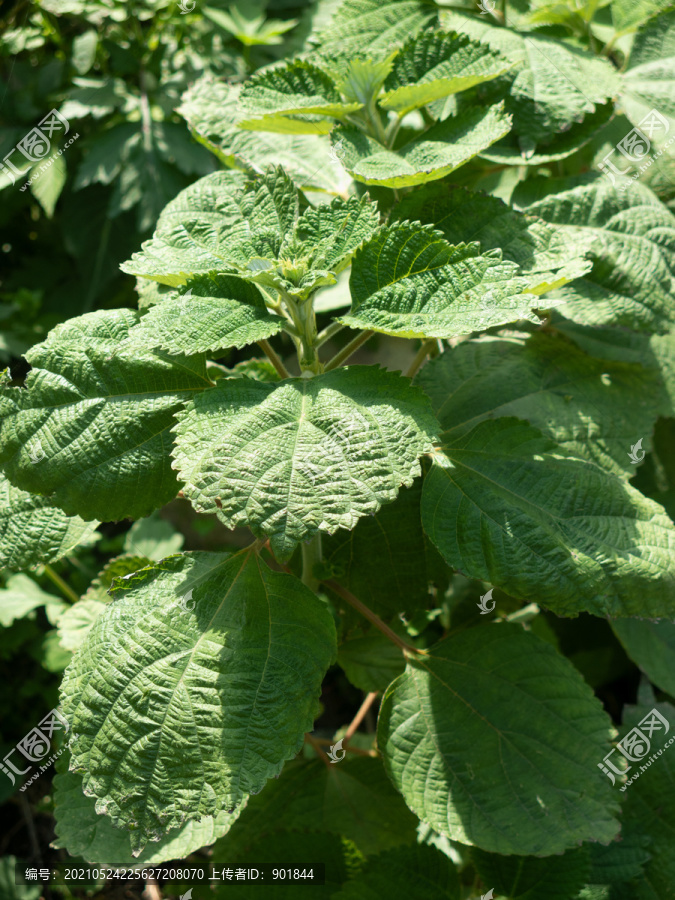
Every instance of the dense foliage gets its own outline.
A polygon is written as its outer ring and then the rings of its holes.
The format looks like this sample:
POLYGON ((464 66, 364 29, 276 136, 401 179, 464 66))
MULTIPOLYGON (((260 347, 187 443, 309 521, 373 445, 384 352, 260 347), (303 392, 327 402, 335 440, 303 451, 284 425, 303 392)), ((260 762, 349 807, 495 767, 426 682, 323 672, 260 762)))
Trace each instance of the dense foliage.
MULTIPOLYGON (((35 236, 17 235, 2 248, 14 266, 2 289, 6 369, 0 382, 0 656, 6 666, 28 654, 39 663, 13 673, 32 711, 8 714, 3 756, 58 703, 57 761, 51 796, 10 776, 4 796, 54 819, 53 849, 82 862, 129 866, 204 856, 238 865, 326 866, 326 885, 238 886, 241 895, 369 900, 382 897, 661 900, 675 897, 675 751, 667 753, 675 718, 675 362, 675 10, 659 0, 433 4, 427 0, 357 0, 204 6, 43 0, 0 39, 16 55, 3 157, 50 107, 83 135, 71 146, 66 132, 52 146, 53 165, 5 182, 6 213, 37 222, 35 236), (45 249, 38 272, 22 240, 45 249)), ((228 890, 185 882, 162 888, 205 898, 228 890)), ((11 897, 33 897, 5 868, 0 877, 11 897)))

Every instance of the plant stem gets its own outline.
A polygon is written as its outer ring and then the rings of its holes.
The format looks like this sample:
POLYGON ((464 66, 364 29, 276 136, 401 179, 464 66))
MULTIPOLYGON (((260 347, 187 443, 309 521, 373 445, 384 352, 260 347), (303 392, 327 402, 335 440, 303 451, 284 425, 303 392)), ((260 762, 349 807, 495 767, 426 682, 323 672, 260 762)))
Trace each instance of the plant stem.
POLYGON ((405 641, 400 637, 378 616, 349 591, 334 580, 327 580, 323 583, 336 593, 357 610, 405 653, 420 655, 424 655, 425 651, 420 650, 405 641))
POLYGON ((343 747, 347 744, 358 728, 370 707, 378 696, 377 691, 368 693, 361 706, 354 717, 348 728, 343 740, 343 747))
POLYGON ((409 368, 405 373, 406 377, 413 378, 426 359, 428 355, 436 345, 435 340, 428 340, 423 342, 409 368))
POLYGON ((324 329, 317 335, 316 346, 318 348, 320 347, 337 333, 346 327, 338 322, 333 322, 324 329))
POLYGON ((324 367, 324 371, 329 371, 341 365, 347 359, 373 335, 375 331, 367 330, 360 333, 330 360, 324 367))
POLYGON ((279 357, 271 346, 268 341, 263 339, 257 342, 258 345, 263 351, 271 362, 277 372, 283 379, 290 378, 290 374, 279 357))
POLYGON ((330 763, 326 754, 321 746, 318 742, 310 733, 306 733, 305 738, 306 742, 310 744, 317 754, 322 760, 327 767, 330 768, 331 763, 330 763))
POLYGON ((317 563, 321 562, 322 557, 321 538, 321 534, 317 533, 310 541, 301 544, 302 560, 302 582, 313 591, 316 592, 320 583, 313 573, 314 567, 317 563))
POLYGON ((43 567, 44 574, 49 578, 70 601, 75 602, 79 601, 79 597, 72 588, 70 588, 62 578, 53 570, 51 566, 45 564, 43 567))

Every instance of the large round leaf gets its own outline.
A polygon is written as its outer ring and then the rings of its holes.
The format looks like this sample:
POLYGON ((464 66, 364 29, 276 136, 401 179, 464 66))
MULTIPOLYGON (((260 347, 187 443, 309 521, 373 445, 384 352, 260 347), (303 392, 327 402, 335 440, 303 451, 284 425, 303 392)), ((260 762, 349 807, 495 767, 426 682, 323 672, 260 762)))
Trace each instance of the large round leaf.
POLYGON ((543 641, 513 624, 470 628, 433 646, 426 657, 408 659, 407 670, 385 692, 380 713, 377 739, 390 776, 416 815, 447 837, 494 852, 539 855, 556 854, 582 841, 610 842, 618 831, 618 803, 609 783, 598 777, 597 764, 608 751, 612 728, 609 717, 573 665, 543 641))
POLYGON ((256 792, 297 753, 317 713, 319 689, 326 670, 337 654, 334 621, 324 605, 296 577, 269 570, 249 549, 235 555, 202 552, 174 556, 119 581, 114 603, 100 616, 67 671, 63 683, 63 713, 71 726, 72 769, 84 773, 84 791, 98 798, 97 811, 107 813, 115 825, 129 828, 134 852, 171 829, 241 804, 248 792, 256 792))
POLYGON ((401 376, 373 367, 356 366, 340 369, 311 378, 294 378, 275 385, 246 379, 222 380, 187 408, 176 426, 175 466, 185 484, 183 491, 198 511, 215 513, 229 527, 248 525, 256 535, 270 536, 270 546, 279 560, 288 559, 299 541, 306 540, 320 530, 333 534, 338 528, 354 528, 359 518, 376 512, 382 504, 394 500, 402 484, 408 486, 420 472, 419 456, 431 448, 437 427, 426 396, 401 376))

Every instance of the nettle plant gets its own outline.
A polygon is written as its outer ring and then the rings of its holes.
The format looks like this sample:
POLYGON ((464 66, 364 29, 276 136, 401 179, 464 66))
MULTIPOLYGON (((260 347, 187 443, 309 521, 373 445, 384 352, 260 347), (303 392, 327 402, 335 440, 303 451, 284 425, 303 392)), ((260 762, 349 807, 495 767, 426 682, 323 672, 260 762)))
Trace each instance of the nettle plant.
MULTIPOLYGON (((346 0, 312 54, 256 74, 240 88, 204 79, 189 92, 181 109, 196 134, 230 168, 205 176, 180 193, 161 213, 154 236, 122 268, 139 279, 140 308, 98 311, 61 324, 25 356, 32 368, 22 386, 7 384, 2 393, 0 434, 7 507, 24 517, 23 533, 6 525, 5 553, 23 567, 53 556, 79 523, 144 517, 181 494, 198 511, 254 534, 244 549, 180 552, 114 579, 105 605, 64 675, 61 709, 72 727, 70 772, 57 776, 57 831, 61 845, 93 862, 179 858, 217 838, 216 858, 327 862, 326 897, 423 896, 457 898, 483 886, 509 897, 576 897, 586 884, 665 898, 673 865, 667 836, 675 824, 672 799, 665 796, 675 761, 666 755, 625 795, 602 772, 617 732, 591 687, 605 682, 572 662, 555 617, 608 619, 627 653, 661 689, 672 693, 675 531, 666 510, 647 493, 670 495, 672 468, 657 451, 672 430, 675 217, 645 184, 621 190, 596 172, 576 181, 576 162, 546 181, 547 167, 582 149, 613 116, 611 98, 620 93, 628 111, 630 80, 614 64, 563 39, 524 34, 417 3, 346 0), (323 679, 335 661, 354 687, 381 698, 376 746, 352 727, 343 735, 347 758, 335 765, 312 735, 323 679), (352 354, 377 333, 413 341, 407 372, 350 363, 352 354), (640 490, 628 483, 647 451, 656 477, 640 490), (518 184, 511 204, 476 187, 497 187, 518 184), (232 369, 219 362, 228 350, 254 349, 232 369), (307 735, 319 758, 295 759, 307 735)), ((675 708, 655 699, 646 683, 621 727, 633 726, 654 706, 674 725, 675 708)), ((646 97, 656 41, 648 23, 633 50, 646 97)), ((672 34, 672 14, 657 19, 659 34, 672 34)))

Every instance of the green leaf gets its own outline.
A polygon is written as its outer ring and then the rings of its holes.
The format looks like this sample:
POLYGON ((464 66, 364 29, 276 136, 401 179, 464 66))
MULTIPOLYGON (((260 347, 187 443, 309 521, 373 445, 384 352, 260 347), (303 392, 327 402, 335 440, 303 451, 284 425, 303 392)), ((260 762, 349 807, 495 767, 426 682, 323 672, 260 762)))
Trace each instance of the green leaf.
POLYGON ((446 338, 527 317, 539 321, 529 310, 542 304, 534 294, 526 294, 527 280, 517 276, 517 265, 502 261, 498 250, 481 255, 478 243, 450 245, 430 226, 402 222, 382 229, 355 254, 351 276, 352 312, 338 320, 353 328, 370 329, 402 337, 433 337, 446 338))
POLYGON ((239 129, 238 124, 243 114, 239 106, 239 86, 225 84, 208 75, 199 79, 186 93, 178 110, 186 119, 197 139, 214 153, 226 166, 244 170, 251 174, 263 171, 271 164, 283 166, 298 187, 308 190, 319 190, 334 194, 345 192, 350 180, 341 166, 330 158, 330 140, 324 135, 276 134, 272 136, 239 129))
MULTIPOLYGON (((251 245, 251 224, 247 221, 241 206, 246 184, 244 176, 236 172, 216 172, 199 180, 184 190, 161 211, 153 239, 143 243, 141 252, 133 254, 131 259, 121 265, 122 271, 152 279, 171 286, 180 286, 192 274, 208 274, 212 271, 232 271, 237 263, 244 264, 250 256, 259 255, 251 245)), ((255 219, 263 228, 273 229, 273 211, 267 203, 255 219)))
POLYGON ((124 550, 128 553, 133 553, 158 561, 181 550, 185 540, 183 535, 168 521, 159 517, 158 513, 154 513, 150 516, 135 522, 125 536, 124 550))
POLYGON ((409 219, 432 225, 451 244, 479 241, 481 252, 501 249, 504 259, 517 263, 521 274, 529 278, 528 291, 540 295, 546 291, 560 286, 584 274, 592 268, 592 263, 585 258, 593 242, 593 236, 586 234, 571 234, 564 229, 553 226, 539 218, 518 212, 496 197, 455 188, 443 189, 436 185, 427 185, 409 195, 395 208, 394 215, 399 220, 409 219))
POLYGON ((30 578, 26 575, 18 573, 8 578, 5 587, 0 589, 0 625, 5 628, 10 626, 17 620, 29 615, 33 618, 32 612, 41 607, 51 607, 50 613, 57 616, 66 608, 66 604, 59 598, 45 592, 30 578))
MULTIPOLYGON (((378 632, 361 636, 351 637, 340 645, 338 651, 338 663, 351 683, 363 691, 369 692, 385 690, 391 681, 404 671, 405 663, 401 650, 382 634, 378 632)), ((368 597, 369 606, 373 609, 373 605, 368 597)))
MULTIPOLYGON (((273 894, 275 900, 296 900, 300 896, 309 900, 330 900, 350 873, 359 867, 364 859, 352 842, 341 836, 325 833, 317 833, 304 829, 290 830, 278 830, 266 838, 253 841, 239 861, 242 866, 255 866, 263 859, 270 860, 280 868, 296 867, 307 871, 319 862, 325 864, 325 881, 324 885, 304 884, 299 888, 298 883, 284 883, 280 880, 273 882, 275 887, 273 894)), ((243 881, 238 884, 237 893, 240 900, 260 900, 261 886, 253 881, 243 881)), ((230 884, 227 880, 216 888, 215 900, 229 900, 231 895, 230 884)))
MULTIPOLYGON (((630 775, 639 774, 638 780, 627 787, 623 813, 624 831, 652 837, 647 849, 650 857, 644 869, 644 880, 652 891, 653 899, 670 896, 675 878, 675 861, 672 850, 675 840, 675 797, 672 791, 672 785, 675 780, 675 756, 672 743, 667 747, 673 736, 670 732, 664 740, 662 732, 656 731, 652 736, 649 759, 656 754, 655 758, 644 771, 639 771, 639 765, 634 763, 630 775)), ((654 707, 669 721, 671 733, 675 722, 675 707, 666 703, 655 704, 652 700, 647 706, 641 699, 637 707, 624 707, 624 725, 622 733, 634 728, 654 707)))
POLYGON ((539 333, 525 340, 517 338, 466 341, 430 361, 418 374, 418 382, 430 398, 447 440, 455 440, 489 417, 514 416, 528 421, 556 443, 569 455, 591 460, 614 474, 632 476, 636 467, 629 454, 630 447, 642 436, 648 441, 659 413, 661 393, 657 374, 638 365, 598 359, 588 355, 560 337, 539 333))
POLYGON ((344 102, 329 75, 308 61, 294 60, 281 67, 277 67, 255 74, 244 83, 239 102, 243 118, 238 127, 286 132, 285 117, 293 115, 293 132, 298 133, 316 133, 325 124, 326 130, 330 130, 330 123, 320 123, 305 117, 311 114, 340 118, 362 107, 358 102, 344 102))
POLYGON ((628 655, 647 675, 657 687, 675 697, 675 622, 652 622, 645 620, 632 618, 610 622, 612 629, 628 655))
POLYGON ((471 858, 485 885, 490 885, 497 894, 513 900, 573 900, 586 882, 589 871, 589 851, 587 847, 576 848, 558 856, 549 856, 545 858, 514 856, 505 856, 487 853, 474 848, 471 854, 471 858))
POLYGON ((129 336, 144 348, 160 347, 173 354, 218 351, 231 347, 239 348, 279 333, 283 325, 282 319, 269 313, 259 289, 236 276, 213 273, 190 278, 190 288, 152 307, 129 336))
POLYGON ((383 697, 378 726, 378 741, 389 775, 413 811, 441 835, 491 852, 542 855, 559 853, 582 841, 608 842, 618 833, 618 806, 610 787, 597 776, 597 761, 606 754, 611 731, 611 720, 573 665, 547 643, 513 624, 471 628, 436 644, 425 657, 408 659, 406 672, 393 683, 383 697))
POLYGON ((386 897, 409 897, 422 896, 427 900, 460 900, 460 882, 457 870, 449 858, 433 846, 420 844, 398 848, 381 853, 367 861, 362 871, 343 885, 342 889, 331 896, 336 900, 379 900, 386 897))
POLYGON ((395 58, 392 70, 384 84, 385 92, 379 101, 381 107, 394 110, 399 116, 444 97, 457 93, 494 78, 506 72, 512 64, 507 60, 485 46, 470 40, 466 35, 436 31, 427 32, 412 38, 395 58))
POLYGON ((66 182, 66 166, 62 150, 56 149, 33 170, 36 179, 30 186, 31 192, 41 205, 48 219, 53 217, 56 204, 66 182))
POLYGON ((65 651, 75 652, 83 643, 97 619, 105 610, 106 604, 98 600, 82 599, 66 609, 59 618, 57 630, 60 645, 65 651))
POLYGON ((611 7, 612 21, 617 31, 625 33, 629 31, 634 30, 661 11, 666 9, 671 5, 670 0, 613 0, 611 7))
POLYGON ((0 566, 15 570, 28 568, 39 563, 52 563, 71 552, 78 544, 85 542, 94 534, 98 521, 85 522, 78 516, 68 516, 49 499, 23 491, 13 485, 0 473, 0 566))
POLYGON ((554 298, 564 301, 561 312, 573 321, 588 325, 621 325, 635 330, 664 333, 675 323, 675 308, 671 300, 675 287, 675 217, 649 189, 635 183, 622 193, 602 178, 587 185, 544 198, 527 208, 528 212, 568 231, 573 236, 585 233, 593 235, 595 241, 590 254, 594 264, 591 272, 555 293, 554 298))
POLYGON ((81 776, 67 770, 67 764, 60 757, 56 763, 57 773, 53 782, 55 830, 56 838, 52 845, 55 849, 65 849, 71 857, 80 857, 90 863, 123 866, 138 866, 185 858, 205 845, 209 845, 228 831, 239 815, 241 807, 231 813, 222 810, 214 817, 205 817, 199 821, 190 821, 177 831, 171 832, 146 848, 135 859, 132 855, 129 834, 126 830, 114 827, 107 816, 97 813, 95 800, 84 795, 81 776))
POLYGON ((353 366, 309 378, 294 378, 275 384, 242 380, 222 380, 192 403, 179 418, 176 434, 175 465, 185 483, 184 494, 198 511, 215 513, 230 528, 244 523, 257 535, 270 537, 270 547, 279 561, 288 559, 299 541, 305 541, 320 530, 332 534, 339 528, 353 529, 360 517, 377 512, 382 505, 395 499, 401 485, 409 486, 420 471, 418 457, 430 448, 437 426, 423 394, 402 377, 375 367, 353 366))
POLYGON ((33 367, 23 388, 5 388, 0 398, 0 460, 9 479, 24 490, 45 494, 68 514, 105 521, 144 516, 175 497, 178 487, 169 454, 174 416, 188 398, 210 384, 206 377, 203 358, 183 356, 173 359, 159 353, 140 350, 129 338, 130 329, 138 323, 138 313, 127 309, 93 312, 55 327, 44 342, 33 347, 25 356, 33 367))
POLYGON ((326 270, 338 274, 348 265, 357 249, 362 243, 373 235, 379 224, 379 216, 376 204, 370 202, 367 194, 362 199, 352 198, 347 200, 335 199, 330 203, 308 208, 298 220, 295 235, 282 246, 280 255, 290 255, 292 251, 304 251, 311 263, 311 267, 320 270, 326 270))
MULTIPOLYGON (((163 212, 153 239, 143 245, 143 250, 122 266, 125 271, 177 286, 184 283, 191 275, 216 271, 235 272, 241 277, 275 290, 282 290, 305 301, 321 284, 335 284, 335 273, 345 267, 357 246, 374 231, 378 222, 377 209, 367 198, 345 200, 335 199, 329 204, 311 209, 282 169, 269 169, 264 177, 242 187, 241 177, 232 173, 216 173, 200 180, 181 193, 163 212)), ((224 283, 225 299, 231 299, 236 281, 227 278, 224 283)), ((164 317, 172 308, 165 300, 155 314, 164 317)), ((275 326, 266 336, 278 329, 276 320, 266 317, 266 326, 275 326)), ((208 347, 213 349, 216 336, 207 332, 208 347)), ((249 292, 248 303, 252 306, 255 295, 249 292)), ((204 281, 204 291, 215 291, 204 281)))
POLYGON ((526 423, 510 417, 483 422, 465 436, 441 438, 443 452, 434 457, 435 464, 425 479, 422 500, 422 520, 425 530, 448 563, 467 575, 497 585, 518 599, 537 602, 561 616, 575 616, 583 610, 599 616, 673 616, 675 529, 661 507, 618 478, 604 472, 594 464, 570 457, 526 423))
MULTIPOLYGON (((115 578, 125 578, 148 565, 152 565, 152 560, 146 556, 129 553, 112 558, 93 580, 82 598, 67 609, 58 621, 58 636, 61 647, 74 653, 81 646, 97 618, 105 611, 106 605, 110 600, 109 591, 115 578)), ((145 520, 139 520, 138 525, 142 525, 145 520)))
POLYGON ((79 75, 85 75, 91 68, 94 63, 95 59, 98 40, 98 32, 93 28, 74 37, 72 44, 72 63, 78 74, 79 75))
POLYGON ((139 142, 141 135, 139 124, 124 122, 102 131, 86 141, 84 147, 86 154, 78 169, 74 184, 75 191, 95 183, 110 185, 119 174, 133 146, 139 142))
POLYGON ((621 83, 620 77, 610 62, 590 52, 547 36, 530 34, 490 25, 476 17, 470 18, 464 14, 444 9, 441 14, 441 23, 446 29, 468 34, 472 39, 481 41, 516 65, 504 78, 505 83, 511 82, 506 100, 506 111, 513 116, 513 126, 517 135, 527 142, 528 150, 534 150, 540 142, 549 140, 582 121, 584 117, 595 112, 598 104, 604 104, 618 93, 621 83))
POLYGON ((340 146, 342 165, 358 182, 395 188, 416 185, 442 178, 466 163, 508 133, 511 119, 504 112, 503 102, 488 107, 476 106, 436 124, 420 136, 414 138, 395 151, 386 149, 377 141, 350 125, 338 125, 332 132, 333 148, 340 146))
MULTIPOLYGON (((429 580, 425 562, 425 545, 420 516, 421 482, 416 481, 410 488, 400 491, 395 501, 384 506, 371 516, 361 519, 353 530, 322 538, 323 560, 330 566, 341 584, 352 592, 378 614, 387 618, 400 612, 411 614, 426 606, 429 598, 428 587, 429 580), (374 555, 382 564, 373 566, 374 555)), ((401 652, 393 648, 400 657, 401 652)))
MULTIPOLYGON (((672 84, 675 77, 675 55, 665 59, 659 59, 631 68, 624 74, 622 91, 617 103, 618 110, 624 113, 634 126, 638 128, 642 135, 646 135, 650 140, 645 143, 642 139, 635 148, 629 143, 626 148, 631 158, 646 162, 650 151, 654 152, 657 147, 669 147, 666 137, 675 124, 675 100, 672 95, 672 84)), ((668 154, 672 156, 672 149, 668 154)))
POLYGON ((611 884, 618 883, 641 877, 644 864, 649 860, 649 854, 646 848, 649 843, 649 835, 641 835, 624 830, 619 841, 614 841, 605 847, 595 844, 589 845, 591 869, 588 879, 589 884, 611 884))
POLYGON ((278 781, 271 781, 259 796, 250 797, 246 809, 228 836, 214 847, 214 858, 238 857, 255 841, 264 840, 281 828, 305 828, 342 835, 354 842, 363 853, 369 854, 415 840, 417 821, 387 777, 380 758, 350 756, 339 764, 327 766, 319 760, 295 760, 286 766, 278 781))
POLYGON ((293 576, 271 571, 249 550, 233 555, 200 552, 171 557, 125 581, 124 588, 114 588, 115 601, 98 620, 66 674, 63 685, 64 715, 72 726, 72 770, 84 772, 84 791, 98 798, 97 809, 108 814, 114 825, 130 828, 134 855, 147 841, 185 823, 241 804, 247 792, 258 791, 300 748, 318 710, 318 692, 327 667, 336 658, 335 629, 331 615, 311 591, 293 576))
POLYGON ((565 159, 589 144, 610 121, 615 116, 615 108, 612 102, 597 105, 595 112, 586 114, 581 122, 575 122, 563 132, 557 132, 542 139, 536 144, 526 131, 521 136, 514 131, 479 154, 481 159, 508 166, 539 166, 565 159))
POLYGON ((24 878, 19 876, 19 884, 15 883, 16 865, 21 863, 22 861, 11 855, 0 857, 0 889, 5 900, 39 900, 43 891, 39 884, 27 884, 24 878))
POLYGON ((406 40, 437 18, 436 8, 423 0, 345 0, 339 7, 324 32, 318 35, 321 52, 334 52, 346 57, 388 55, 395 46, 406 40))

